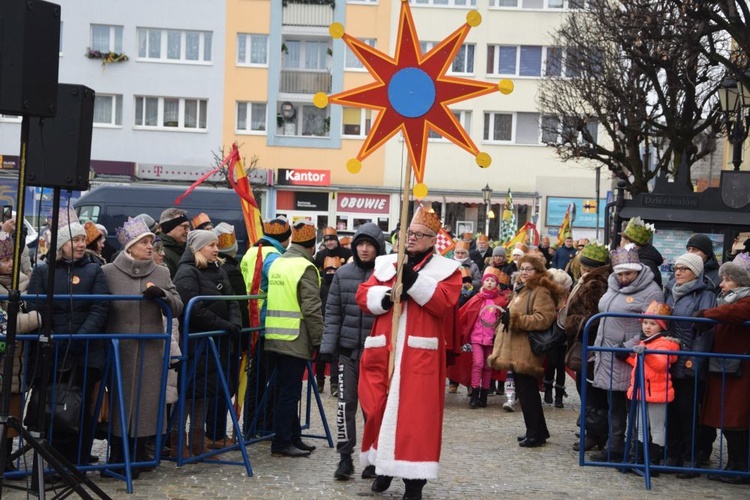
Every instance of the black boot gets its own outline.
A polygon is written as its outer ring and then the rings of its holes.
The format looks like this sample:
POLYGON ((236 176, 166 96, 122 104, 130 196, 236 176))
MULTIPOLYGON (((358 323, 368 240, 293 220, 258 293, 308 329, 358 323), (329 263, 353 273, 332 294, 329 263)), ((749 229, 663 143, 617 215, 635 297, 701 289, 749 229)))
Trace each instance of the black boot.
POLYGON ((342 454, 341 459, 336 470, 334 474, 334 478, 341 481, 350 479, 354 472, 354 468, 352 459, 351 454, 342 454))
POLYGON ((567 392, 566 394, 564 385, 555 385, 555 395, 554 406, 557 408, 564 408, 563 397, 567 397, 567 392))
POLYGON ((478 406, 480 390, 479 388, 472 388, 470 395, 470 400, 469 405, 471 409, 476 409, 478 406))
MULTIPOLYGON (((650 465, 661 465, 662 460, 664 452, 664 448, 657 444, 651 443, 649 448, 650 456, 650 465)), ((651 477, 659 477, 659 472, 655 470, 651 470, 651 477)))
POLYGON ((489 389, 480 389, 478 404, 479 407, 484 408, 487 406, 487 401, 489 389))
POLYGON ((381 493, 385 491, 390 487, 393 477, 389 476, 378 475, 373 482, 370 490, 376 493, 381 493))
POLYGON ((426 484, 426 480, 422 479, 418 480, 412 479, 404 479, 405 487, 405 492, 402 498, 404 500, 422 500, 422 490, 425 484, 426 484))
MULTIPOLYGON (((143 462, 149 462, 153 461, 153 457, 149 456, 146 451, 146 444, 149 437, 143 437, 141 438, 137 438, 135 442, 135 459, 132 461, 143 462)), ((150 466, 146 466, 139 468, 143 472, 148 472, 152 471, 156 468, 152 465, 150 466)))
POLYGON ((545 388, 543 402, 548 405, 552 405, 553 403, 553 398, 552 391, 553 385, 552 381, 549 381, 545 380, 544 382, 544 386, 545 388))

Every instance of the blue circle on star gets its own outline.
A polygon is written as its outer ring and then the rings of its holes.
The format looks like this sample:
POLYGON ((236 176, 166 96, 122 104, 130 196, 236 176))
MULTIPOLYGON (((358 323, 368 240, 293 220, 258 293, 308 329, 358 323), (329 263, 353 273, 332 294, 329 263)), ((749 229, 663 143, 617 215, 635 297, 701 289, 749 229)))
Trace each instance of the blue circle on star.
POLYGON ((416 118, 424 115, 430 110, 435 101, 436 94, 434 81, 426 72, 418 68, 410 67, 399 70, 393 75, 388 86, 388 95, 389 101, 394 110, 401 115, 408 118, 416 118))

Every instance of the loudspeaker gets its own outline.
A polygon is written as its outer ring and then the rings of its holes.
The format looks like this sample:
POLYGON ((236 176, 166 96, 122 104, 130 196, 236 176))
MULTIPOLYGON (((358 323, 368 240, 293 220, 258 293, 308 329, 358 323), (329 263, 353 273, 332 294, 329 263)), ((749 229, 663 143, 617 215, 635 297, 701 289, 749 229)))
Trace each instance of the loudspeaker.
POLYGON ((61 10, 59 5, 39 0, 1 0, 0 5, 0 113, 6 114, 51 117, 56 115, 58 72, 59 63, 61 10))
POLYGON ((53 118, 30 118, 30 124, 25 181, 32 186, 57 187, 83 191, 89 189, 89 176, 95 91, 82 85, 59 84, 57 99, 58 115, 53 118))

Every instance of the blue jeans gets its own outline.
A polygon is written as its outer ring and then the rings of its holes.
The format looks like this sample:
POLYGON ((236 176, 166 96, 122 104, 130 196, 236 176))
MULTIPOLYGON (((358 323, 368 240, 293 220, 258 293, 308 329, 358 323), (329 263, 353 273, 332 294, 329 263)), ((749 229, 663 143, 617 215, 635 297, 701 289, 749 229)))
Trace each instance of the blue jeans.
POLYGON ((275 358, 276 378, 276 385, 278 397, 274 415, 273 427, 275 435, 271 447, 272 451, 281 451, 301 439, 301 431, 298 408, 301 397, 303 375, 307 365, 307 360, 285 355, 277 354, 275 358))

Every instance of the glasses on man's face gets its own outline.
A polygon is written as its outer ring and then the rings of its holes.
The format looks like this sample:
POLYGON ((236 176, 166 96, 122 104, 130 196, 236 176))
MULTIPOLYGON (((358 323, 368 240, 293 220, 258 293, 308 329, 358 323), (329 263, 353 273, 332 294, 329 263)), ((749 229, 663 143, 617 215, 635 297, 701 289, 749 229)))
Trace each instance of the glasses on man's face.
POLYGON ((689 268, 687 267, 675 267, 673 268, 674 272, 684 272, 689 270, 689 268))
POLYGON ((519 268, 519 270, 520 273, 530 273, 535 271, 535 268, 531 267, 523 267, 519 268))
POLYGON ((412 238, 412 237, 418 240, 420 240, 426 237, 431 237, 435 235, 433 235, 419 232, 407 231, 407 236, 408 238, 412 238))

